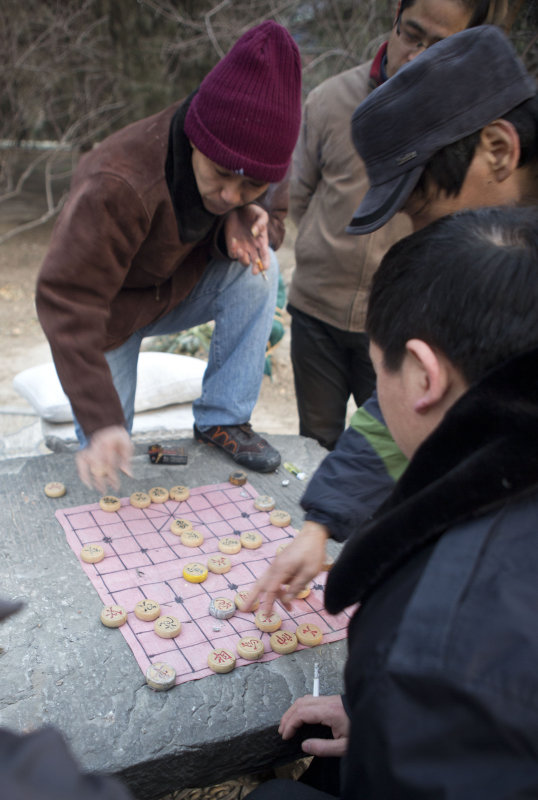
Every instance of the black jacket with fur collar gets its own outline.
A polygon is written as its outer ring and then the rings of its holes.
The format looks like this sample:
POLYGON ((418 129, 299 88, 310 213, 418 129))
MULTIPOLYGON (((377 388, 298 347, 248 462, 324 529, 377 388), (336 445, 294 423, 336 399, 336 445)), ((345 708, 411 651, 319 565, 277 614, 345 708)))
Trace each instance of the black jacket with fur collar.
POLYGON ((350 537, 329 577, 325 600, 327 609, 333 613, 365 599, 374 588, 418 550, 438 539, 446 529, 465 520, 481 516, 538 487, 538 348, 517 357, 495 370, 474 386, 452 407, 442 423, 420 447, 389 498, 381 507, 369 525, 350 537))
POLYGON ((346 703, 351 719, 351 734, 343 774, 342 798, 349 800, 409 799, 498 800, 538 796, 538 354, 537 350, 516 357, 475 385, 455 404, 437 430, 421 446, 392 494, 368 527, 350 537, 329 576, 326 593, 326 607, 333 613, 357 601, 361 603, 349 626, 349 657, 346 666, 346 703))

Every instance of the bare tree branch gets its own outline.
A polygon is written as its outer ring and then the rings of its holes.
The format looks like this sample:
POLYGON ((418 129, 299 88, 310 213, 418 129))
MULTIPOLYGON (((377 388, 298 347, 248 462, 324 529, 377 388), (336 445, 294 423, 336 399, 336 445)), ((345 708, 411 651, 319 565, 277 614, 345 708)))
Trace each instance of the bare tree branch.
POLYGON ((230 0, 223 0, 217 6, 205 15, 205 23, 208 36, 216 51, 221 59, 225 54, 225 53, 220 46, 216 38, 211 22, 211 17, 218 13, 222 9, 230 5, 230 0))
MULTIPOLYGON (((274 19, 289 29, 302 50, 304 94, 327 77, 373 56, 391 26, 397 0, 183 0, 36 0, 2 0, 0 7, 0 72, 2 79, 0 102, 0 204, 16 199, 31 184, 34 192, 37 177, 41 182, 45 213, 3 235, 0 242, 52 218, 62 204, 60 181, 64 183, 79 155, 123 124, 153 113, 192 91, 245 30, 267 19, 274 19), (56 151, 41 152, 31 157, 18 146, 27 141, 55 141, 56 151), (71 148, 71 161, 65 159, 65 147, 71 148), (1 142, 16 143, 8 148, 1 142)), ((509 8, 505 26, 532 74, 538 74, 536 19, 538 0, 496 0, 495 15, 509 8)))
POLYGON ((65 201, 67 194, 65 193, 56 204, 54 204, 44 213, 39 217, 28 222, 18 225, 2 235, 0 235, 0 245, 6 242, 10 239, 20 234, 37 227, 45 223, 54 217, 61 209, 65 201))

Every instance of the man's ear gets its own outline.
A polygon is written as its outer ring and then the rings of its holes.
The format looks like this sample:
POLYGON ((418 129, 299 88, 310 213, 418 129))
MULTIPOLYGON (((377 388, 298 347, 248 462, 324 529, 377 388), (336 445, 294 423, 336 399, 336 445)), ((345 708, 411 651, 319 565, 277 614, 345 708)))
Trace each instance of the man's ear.
POLYGON ((513 124, 504 119, 498 119, 485 126, 481 132, 481 145, 484 149, 493 177, 499 183, 507 179, 514 173, 518 166, 521 148, 518 134, 513 124))
POLYGON ((406 344, 406 353, 409 358, 408 363, 412 368, 414 376, 414 400, 413 409, 420 414, 424 414, 444 401, 449 391, 450 377, 444 360, 424 341, 417 339, 411 339, 406 344))

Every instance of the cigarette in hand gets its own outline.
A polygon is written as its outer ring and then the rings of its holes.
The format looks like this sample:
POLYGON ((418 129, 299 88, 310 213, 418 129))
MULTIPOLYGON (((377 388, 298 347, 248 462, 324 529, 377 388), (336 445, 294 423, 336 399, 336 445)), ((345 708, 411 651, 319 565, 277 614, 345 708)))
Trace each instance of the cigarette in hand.
POLYGON ((265 281, 269 280, 268 279, 265 273, 265 269, 261 260, 262 259, 258 257, 255 262, 255 264, 258 268, 261 274, 265 281))
MULTIPOLYGON (((269 281, 265 273, 265 269, 262 261, 259 256, 254 262, 265 281, 269 281)), ((260 232, 257 225, 255 223, 251 229, 251 235, 255 238, 259 237, 260 232)))

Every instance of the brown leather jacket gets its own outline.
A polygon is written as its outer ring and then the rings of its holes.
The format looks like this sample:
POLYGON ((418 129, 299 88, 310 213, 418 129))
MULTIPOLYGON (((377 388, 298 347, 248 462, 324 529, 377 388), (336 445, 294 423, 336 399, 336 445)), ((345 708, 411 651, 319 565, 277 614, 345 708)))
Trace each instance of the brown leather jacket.
MULTIPOLYGON (((113 134, 81 159, 74 175, 69 196, 53 230, 50 246, 38 279, 36 303, 39 319, 50 343, 59 378, 86 436, 103 427, 124 423, 123 413, 104 356, 105 351, 119 346, 135 331, 164 315, 185 298, 201 277, 210 258, 217 254, 216 237, 223 219, 217 217, 208 234, 199 241, 185 243, 180 240, 173 208, 165 177, 170 122, 180 102, 157 114, 134 123, 113 134)), ((267 192, 270 203, 269 243, 276 249, 283 241, 288 187, 286 181, 267 192)))

